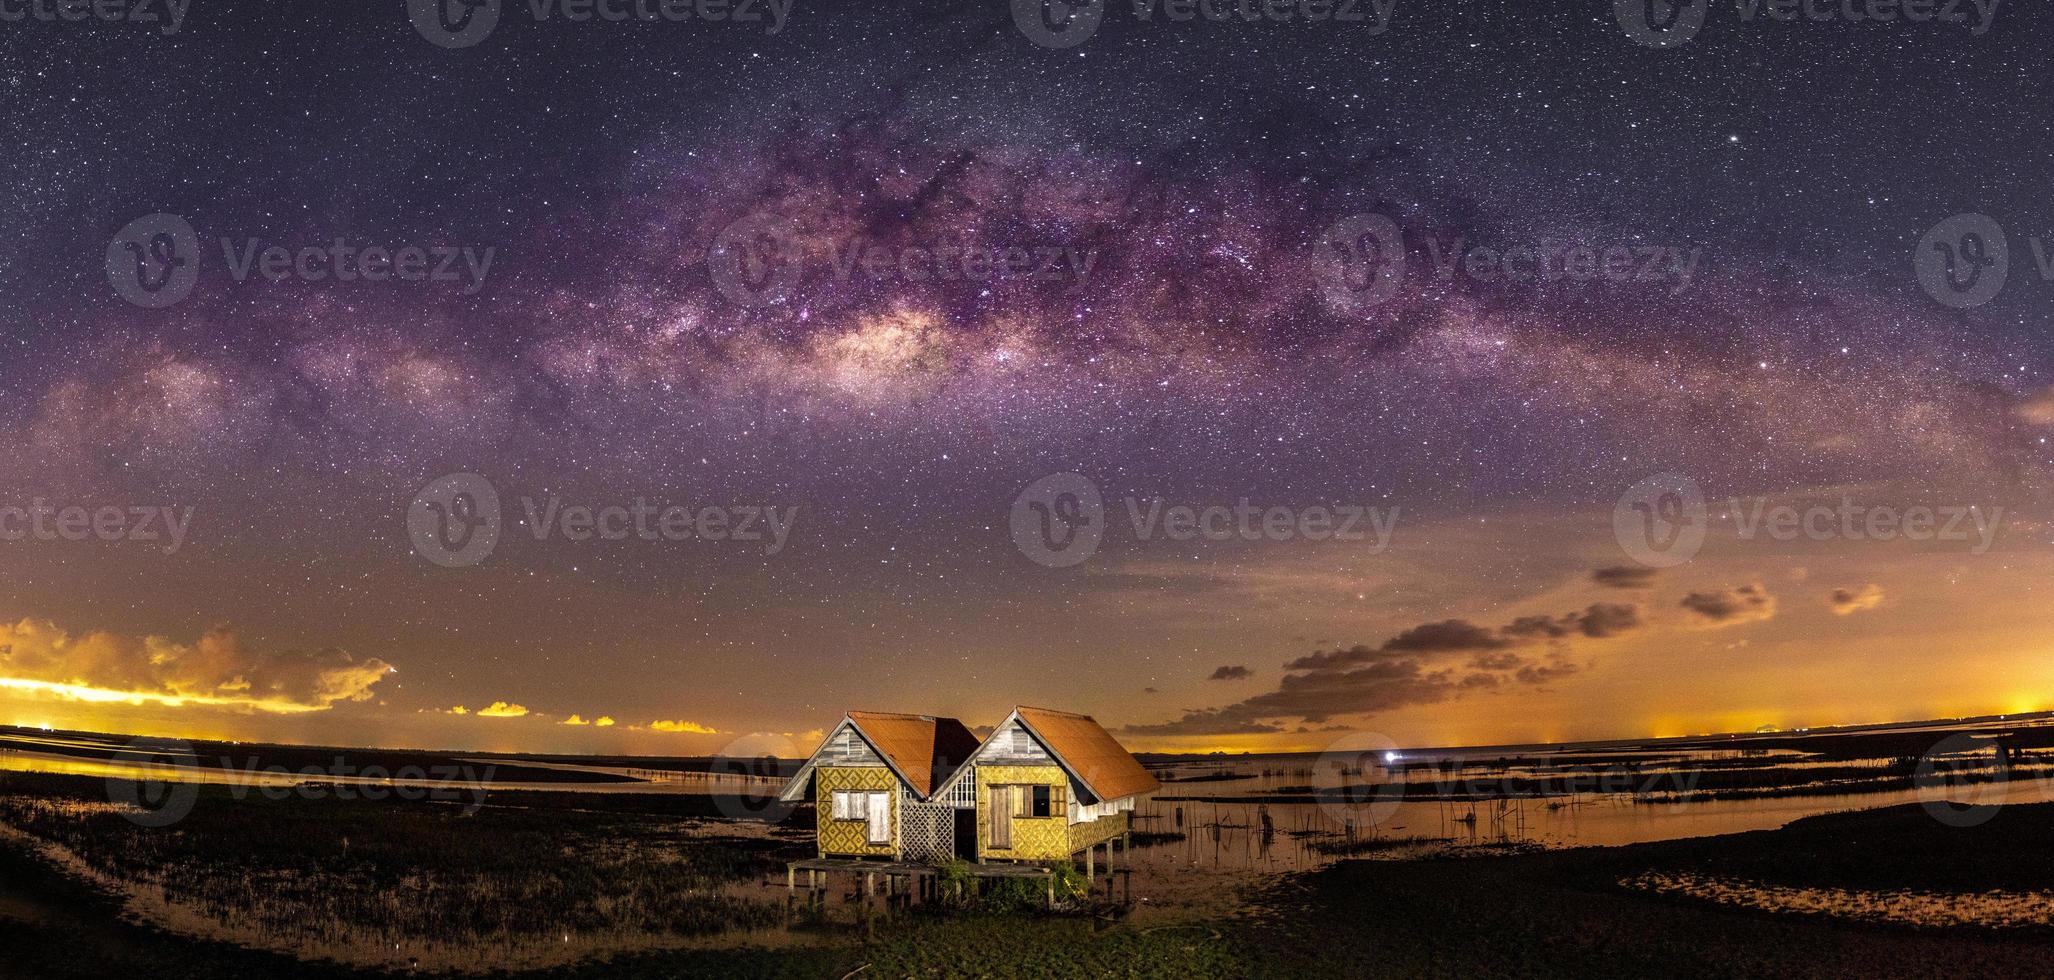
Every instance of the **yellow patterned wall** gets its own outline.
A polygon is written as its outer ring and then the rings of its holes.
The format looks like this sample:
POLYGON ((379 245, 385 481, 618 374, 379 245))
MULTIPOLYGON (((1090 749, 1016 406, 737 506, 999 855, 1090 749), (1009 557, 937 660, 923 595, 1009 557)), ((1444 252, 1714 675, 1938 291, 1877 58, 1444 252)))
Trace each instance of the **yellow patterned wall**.
POLYGON ((819 853, 823 855, 896 857, 900 826, 898 808, 897 777, 888 769, 881 767, 822 767, 815 769, 817 838, 819 853), (836 790, 888 791, 891 797, 890 844, 872 845, 867 843, 867 820, 834 820, 831 793, 836 790))
POLYGON ((1058 800, 1067 800, 1067 775, 1057 766, 1010 766, 980 765, 976 769, 978 853, 983 858, 1041 861, 1060 861, 1070 856, 1066 806, 1059 802, 1055 807, 1053 816, 1046 818, 1012 817, 1011 848, 999 849, 991 848, 991 817, 989 787, 993 785, 1047 785, 1059 788, 1058 800))
POLYGON ((1114 815, 1101 817, 1095 821, 1075 823, 1069 827, 1070 848, 1072 853, 1084 850, 1088 847, 1119 836, 1129 830, 1131 813, 1121 812, 1114 815))

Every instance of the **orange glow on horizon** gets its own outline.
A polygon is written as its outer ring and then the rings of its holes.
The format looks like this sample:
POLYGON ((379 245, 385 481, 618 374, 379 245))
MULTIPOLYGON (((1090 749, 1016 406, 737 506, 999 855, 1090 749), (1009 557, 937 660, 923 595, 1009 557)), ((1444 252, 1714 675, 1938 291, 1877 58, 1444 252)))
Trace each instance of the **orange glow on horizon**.
POLYGON ((278 714, 300 714, 326 710, 325 706, 309 705, 277 700, 172 694, 160 692, 122 691, 79 685, 15 678, 0 677, 0 688, 49 695, 64 699, 99 704, 155 704, 175 708, 194 706, 244 708, 278 714))

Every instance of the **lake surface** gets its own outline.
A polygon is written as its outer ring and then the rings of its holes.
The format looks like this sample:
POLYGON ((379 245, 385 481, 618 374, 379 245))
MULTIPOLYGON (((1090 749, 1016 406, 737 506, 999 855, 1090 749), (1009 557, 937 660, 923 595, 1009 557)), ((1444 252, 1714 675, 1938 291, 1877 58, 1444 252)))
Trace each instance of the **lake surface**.
MULTIPOLYGON (((1480 855, 1528 847, 1608 846, 1769 829, 1821 813, 1957 798, 1984 804, 2050 800, 2049 751, 2005 754, 1980 730, 1933 756, 1938 765, 2006 778, 1957 787, 1903 788, 1910 761, 1901 752, 1867 755, 1861 746, 1814 753, 1783 746, 1702 748, 1628 743, 1428 751, 1391 749, 1314 755, 1190 759, 1152 765, 1165 784, 1133 813, 1135 847, 1113 856, 1113 867, 1129 872, 1138 920, 1173 921, 1232 911, 1276 877, 1353 857, 1390 859, 1453 852, 1480 855), (1551 795, 1489 799, 1499 788, 1544 786, 1551 795), (1674 793, 1736 792, 1745 798, 1673 800, 1674 793)), ((277 771, 258 765, 174 765, 161 752, 90 758, 59 734, 48 744, 18 739, 0 750, 0 771, 55 773, 117 781, 178 781, 269 789, 355 785, 408 786, 473 794, 479 784, 448 779, 277 771)), ((482 805, 494 807, 489 792, 710 796, 743 801, 730 813, 754 814, 783 781, 778 777, 595 765, 549 760, 445 756, 477 773, 496 766, 527 779, 489 782, 482 805)), ((723 887, 731 896, 791 908, 779 862, 811 845, 801 829, 715 819, 664 824, 659 830, 784 842, 771 871, 723 887)), ((678 945, 678 937, 624 932, 521 940, 560 944, 551 956, 678 945)), ((716 944, 810 941, 822 924, 819 914, 787 918, 787 926, 691 940, 716 944)), ((843 880, 829 921, 859 928, 888 903, 884 898, 865 899, 843 880)), ((33 894, 12 894, 0 884, 0 915, 23 919, 46 913, 33 894)), ((461 961, 469 951, 425 948, 408 952, 426 962, 461 961)), ((195 934, 246 942, 247 938, 194 920, 181 927, 195 934)), ((333 955, 271 937, 263 944, 310 956, 333 955)), ((1923 736, 1925 746, 1953 735, 1941 727, 1923 736)), ((524 809, 534 800, 511 798, 499 805, 524 809)), ((1100 887, 1124 878, 1100 875, 1100 887)))

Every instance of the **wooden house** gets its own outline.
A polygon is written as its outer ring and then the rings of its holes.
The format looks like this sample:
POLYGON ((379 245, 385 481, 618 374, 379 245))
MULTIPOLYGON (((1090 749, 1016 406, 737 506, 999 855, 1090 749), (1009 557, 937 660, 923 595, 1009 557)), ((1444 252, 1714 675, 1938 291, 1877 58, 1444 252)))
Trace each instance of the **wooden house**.
POLYGON ((962 858, 975 861, 1060 862, 1084 853, 1088 868, 1096 847, 1127 835, 1135 803, 1161 785, 1100 724, 1086 715, 1019 706, 981 742, 954 718, 850 711, 782 790, 779 798, 792 803, 810 799, 816 804, 818 853, 821 858, 873 858, 925 862, 962 858))
POLYGON ((957 851, 956 840, 975 841, 968 811, 937 799, 936 788, 979 747, 975 734, 954 718, 873 712, 849 712, 780 792, 785 802, 814 801, 817 814, 817 845, 819 856, 927 861, 974 855, 957 851))
POLYGON ((968 761, 936 789, 937 795, 972 798, 975 812, 976 861, 1063 862, 1082 852, 1089 862, 1093 849, 1129 833, 1132 810, 1140 798, 1161 786, 1117 740, 1090 716, 1032 707, 1017 707, 977 748, 968 761))

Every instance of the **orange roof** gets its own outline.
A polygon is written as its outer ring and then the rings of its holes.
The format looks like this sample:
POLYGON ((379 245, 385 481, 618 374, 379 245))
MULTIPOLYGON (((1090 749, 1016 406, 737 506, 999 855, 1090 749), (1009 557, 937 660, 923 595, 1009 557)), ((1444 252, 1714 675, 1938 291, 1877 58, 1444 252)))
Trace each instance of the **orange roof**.
POLYGON ((851 711, 847 716, 861 732, 923 798, 976 750, 980 741, 959 721, 952 718, 886 713, 851 711))
POLYGON ((1016 713, 1071 773, 1102 801, 1151 792, 1160 788, 1160 783, 1108 732, 1090 716, 1024 706, 1016 708, 1016 713))

